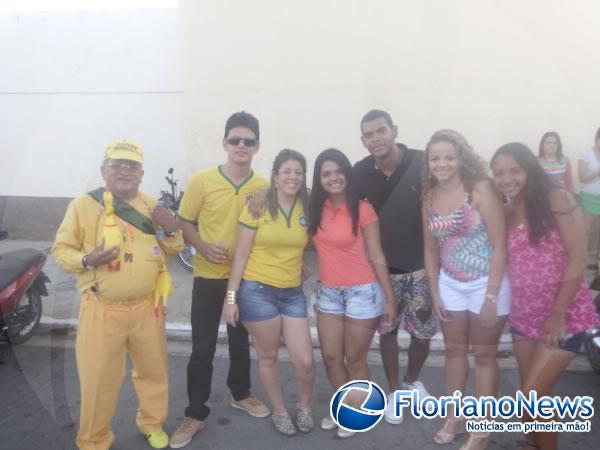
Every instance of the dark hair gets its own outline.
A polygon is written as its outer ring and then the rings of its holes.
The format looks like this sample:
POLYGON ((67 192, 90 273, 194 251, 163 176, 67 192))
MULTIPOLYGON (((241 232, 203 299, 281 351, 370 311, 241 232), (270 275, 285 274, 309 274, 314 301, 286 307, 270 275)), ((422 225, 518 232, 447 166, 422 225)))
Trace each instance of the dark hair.
POLYGON ((277 190, 275 184, 275 176, 278 172, 282 164, 290 160, 298 161, 301 165, 304 177, 301 188, 297 195, 301 202, 305 216, 307 213, 308 196, 306 182, 306 174, 307 170, 305 157, 300 153, 294 150, 288 149, 283 149, 278 154, 274 160, 271 175, 271 184, 266 199, 268 209, 273 220, 276 220, 278 213, 277 190))
POLYGON ((440 142, 446 142, 452 145, 455 149, 460 162, 459 175, 461 181, 467 193, 471 194, 475 184, 479 181, 489 179, 486 173, 486 166, 482 159, 475 153, 471 145, 467 142, 466 138, 456 131, 449 129, 443 129, 434 133, 426 147, 425 152, 425 160, 422 179, 423 189, 423 195, 432 190, 437 184, 437 180, 431 175, 429 167, 429 159, 430 149, 433 144, 440 142))
POLYGON ((595 142, 597 142, 600 138, 600 128, 598 128, 598 129, 595 136, 595 142))
POLYGON ((558 133, 553 131, 550 131, 545 133, 540 140, 539 147, 538 155, 541 159, 545 157, 544 150, 544 144, 546 139, 550 137, 554 137, 557 141, 558 146, 557 149, 557 160, 562 163, 564 156, 562 150, 562 142, 560 137, 558 133))
POLYGON ((394 126, 390 114, 382 110, 375 109, 366 113, 361 120, 360 124, 361 132, 362 134, 362 128, 364 123, 373 121, 379 118, 383 118, 389 126, 390 128, 394 126))
POLYGON ((359 198, 355 190, 352 179, 352 167, 350 162, 346 156, 341 151, 334 148, 329 148, 320 153, 316 159, 313 174, 313 181, 309 204, 309 235, 315 235, 320 226, 323 206, 328 196, 321 183, 321 172, 323 164, 327 161, 331 161, 339 165, 343 172, 346 179, 346 205, 349 211, 352 221, 352 233, 356 236, 358 233, 359 209, 359 198))
POLYGON ((225 126, 224 139, 228 138, 228 134, 231 129, 237 127, 244 127, 250 129, 255 135, 257 141, 260 141, 259 123, 258 119, 251 114, 244 111, 233 113, 227 120, 225 126))
POLYGON ((515 161, 527 174, 526 184, 524 189, 525 207, 525 213, 529 229, 529 241, 534 245, 538 245, 540 241, 550 229, 554 228, 555 224, 554 214, 551 208, 549 195, 551 191, 557 187, 547 175, 532 151, 525 144, 514 142, 501 146, 494 154, 491 161, 492 163, 498 157, 504 155, 512 157, 515 161))

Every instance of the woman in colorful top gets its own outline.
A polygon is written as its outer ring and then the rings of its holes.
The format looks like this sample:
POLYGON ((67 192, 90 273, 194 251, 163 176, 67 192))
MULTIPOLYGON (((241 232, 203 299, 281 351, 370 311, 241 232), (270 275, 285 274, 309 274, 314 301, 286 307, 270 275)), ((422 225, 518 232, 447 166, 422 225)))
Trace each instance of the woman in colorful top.
MULTIPOLYGON (((380 320, 391 322, 396 318, 396 303, 380 241, 378 218, 369 202, 359 200, 352 182, 352 167, 346 156, 337 149, 327 149, 316 158, 310 204, 310 221, 309 232, 313 239, 318 253, 321 286, 316 306, 318 331, 322 355, 328 377, 334 391, 349 381, 356 379, 369 379, 369 369, 367 363, 367 353, 380 320)), ((328 414, 321 422, 322 429, 330 430, 336 427, 328 414)), ((348 437, 355 434, 339 428, 337 432, 339 437, 348 437)), ((350 403, 358 407, 362 399, 353 398, 350 403)))
POLYGON ((596 133, 594 147, 588 150, 581 155, 578 161, 578 173, 581 184, 581 204, 584 214, 587 235, 589 240, 588 245, 589 260, 593 264, 597 264, 600 253, 600 127, 596 133))
POLYGON ((562 143, 559 134, 553 131, 548 131, 542 137, 539 146, 538 160, 543 169, 556 184, 570 191, 573 191, 573 186, 571 172, 571 165, 569 159, 563 155, 562 148, 562 143))
MULTIPOLYGON (((440 319, 446 347, 445 361, 447 390, 451 396, 456 390, 464 392, 469 369, 467 354, 471 343, 475 356, 475 387, 477 396, 493 396, 497 394, 499 374, 496 356, 499 339, 510 309, 510 290, 505 272, 506 264, 506 233, 501 199, 486 176, 484 164, 462 135, 452 130, 440 130, 433 135, 425 151, 424 195, 422 208, 425 243, 425 266, 430 285, 434 309, 440 319)), ((464 431, 464 421, 452 414, 434 437, 436 444, 452 443, 456 434, 464 431)), ((483 449, 487 444, 490 433, 472 433, 463 449, 483 449)))
POLYGON ((307 199, 305 158, 296 151, 284 149, 277 156, 273 164, 270 189, 267 194, 267 208, 259 218, 255 219, 246 207, 239 218, 235 253, 228 284, 223 314, 229 324, 234 327, 239 319, 250 333, 258 357, 260 380, 273 408, 272 420, 276 429, 286 435, 296 434, 297 429, 306 433, 313 429, 311 402, 315 376, 315 367, 304 293, 302 287, 302 255, 308 240, 305 215, 307 199), (277 364, 280 341, 282 336, 295 370, 299 390, 297 410, 294 425, 284 403, 277 364), (240 300, 236 305, 235 296, 240 300))
MULTIPOLYGON (((509 201, 505 208, 508 231, 509 276, 512 288, 512 307, 510 321, 514 350, 519 369, 522 391, 527 396, 530 391, 537 391, 538 397, 549 395, 559 377, 574 357, 585 336, 585 331, 598 323, 591 296, 583 278, 586 267, 584 221, 580 208, 570 193, 552 184, 545 175, 532 152, 522 143, 510 143, 499 148, 494 155, 491 165, 496 186, 509 201)), ((545 450, 557 448, 558 433, 527 433, 524 449, 541 448, 545 450)))

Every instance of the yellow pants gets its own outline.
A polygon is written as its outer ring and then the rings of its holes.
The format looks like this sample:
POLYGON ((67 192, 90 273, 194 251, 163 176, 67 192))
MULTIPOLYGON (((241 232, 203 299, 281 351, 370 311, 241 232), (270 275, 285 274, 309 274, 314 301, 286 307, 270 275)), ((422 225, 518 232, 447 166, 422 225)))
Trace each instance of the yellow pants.
POLYGON ((110 428, 117 404, 119 391, 125 376, 126 364, 126 352, 129 352, 133 365, 132 380, 139 402, 136 419, 137 426, 143 434, 160 429, 167 415, 168 403, 168 375, 164 316, 155 317, 153 300, 149 297, 133 304, 113 304, 100 300, 93 296, 84 294, 81 303, 76 344, 76 357, 80 382, 81 398, 80 427, 76 442, 79 449, 109 449, 115 437, 110 428))

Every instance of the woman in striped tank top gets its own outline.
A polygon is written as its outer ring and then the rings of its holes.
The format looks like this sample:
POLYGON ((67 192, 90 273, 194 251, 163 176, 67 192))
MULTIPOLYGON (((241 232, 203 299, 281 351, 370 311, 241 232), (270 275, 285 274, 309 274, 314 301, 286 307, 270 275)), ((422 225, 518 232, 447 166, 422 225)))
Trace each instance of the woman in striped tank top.
POLYGON ((559 134, 553 131, 548 131, 542 137, 539 145, 538 160, 545 172, 556 185, 564 188, 569 191, 573 191, 573 185, 571 173, 571 165, 569 159, 563 155, 562 148, 562 143, 559 134))
MULTIPOLYGON (((453 130, 440 130, 433 135, 425 151, 425 167, 422 209, 425 244, 425 265, 435 311, 441 322, 446 347, 445 360, 447 389, 449 394, 465 389, 469 368, 467 353, 471 344, 475 355, 475 395, 480 396, 497 396, 499 374, 496 356, 498 342, 510 309, 510 290, 505 272, 506 262, 506 230, 501 199, 486 175, 484 163, 474 152, 463 136, 453 130)), ((451 407, 445 424, 433 438, 437 444, 447 444, 453 441, 456 434, 464 431, 464 418, 456 417, 451 407)), ((471 433, 463 449, 473 450, 486 448, 490 433, 471 433)))

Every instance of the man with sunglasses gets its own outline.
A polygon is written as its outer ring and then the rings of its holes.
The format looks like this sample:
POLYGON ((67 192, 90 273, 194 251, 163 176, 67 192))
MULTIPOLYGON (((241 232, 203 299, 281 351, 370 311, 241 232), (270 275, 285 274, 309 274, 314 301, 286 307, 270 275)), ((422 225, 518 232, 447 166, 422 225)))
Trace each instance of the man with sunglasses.
MULTIPOLYGON (((194 263, 194 278, 191 313, 192 339, 192 352, 187 369, 187 387, 189 404, 185 411, 184 420, 171 438, 170 444, 171 448, 180 448, 188 444, 196 433, 203 428, 210 409, 206 404, 211 393, 212 365, 215 352, 220 322, 236 238, 237 220, 248 198, 269 185, 268 180, 254 173, 251 167, 252 159, 259 149, 259 121, 252 115, 243 111, 231 115, 226 123, 223 144, 227 157, 225 164, 196 173, 188 183, 178 213, 181 220, 185 240, 196 248, 197 252, 194 263)), ((248 333, 241 323, 235 327, 227 326, 230 362, 227 384, 231 392, 231 406, 245 411, 255 417, 266 417, 270 415, 270 409, 250 393, 250 363, 248 333)))
POLYGON ((108 145, 101 170, 106 186, 79 197, 71 202, 56 236, 52 254, 65 271, 76 275, 78 289, 82 294, 76 343, 76 356, 81 393, 80 423, 76 443, 80 449, 109 449, 115 437, 110 429, 126 367, 126 351, 130 354, 133 365, 132 379, 139 401, 136 423, 152 448, 166 448, 170 439, 162 429, 168 407, 168 378, 164 310, 159 313, 154 297, 159 275, 165 271, 166 255, 176 255, 183 247, 183 239, 178 222, 168 210, 157 205, 157 200, 139 191, 143 170, 143 153, 138 144, 128 140, 121 140, 108 145), (157 225, 163 228, 165 236, 158 239, 155 232, 157 225))

